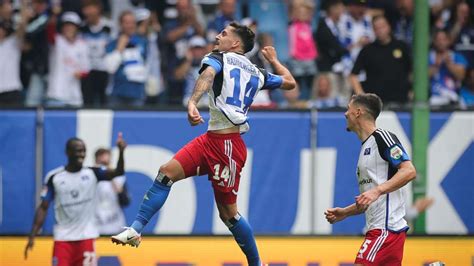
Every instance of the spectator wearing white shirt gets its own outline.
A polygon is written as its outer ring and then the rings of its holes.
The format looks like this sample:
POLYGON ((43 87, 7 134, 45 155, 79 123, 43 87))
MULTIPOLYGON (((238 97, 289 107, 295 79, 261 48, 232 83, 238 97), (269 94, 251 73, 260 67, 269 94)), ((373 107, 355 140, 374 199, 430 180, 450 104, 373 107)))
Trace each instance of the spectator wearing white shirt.
POLYGON ((0 106, 20 104, 22 100, 21 89, 22 91, 22 86, 20 78, 20 69, 21 47, 24 37, 26 21, 27 21, 26 13, 24 8, 21 9, 21 20, 16 31, 13 30, 13 23, 8 17, 6 13, 12 13, 11 4, 9 1, 4 1, 0 3, 0 8, 3 12, 0 18, 0 62, 2 62, 0 65, 0 106))
POLYGON ((55 35, 55 43, 50 55, 50 73, 48 82, 47 103, 48 106, 66 106, 79 107, 83 105, 83 99, 81 89, 81 79, 85 77, 90 69, 88 48, 85 42, 78 38, 78 28, 81 23, 80 17, 75 12, 65 12, 61 18, 61 34, 55 35))
MULTIPOLYGON (((350 0, 347 4, 347 12, 341 16, 338 25, 340 32, 340 37, 345 48, 349 50, 350 54, 349 56, 344 56, 342 62, 342 71, 346 76, 349 75, 355 61, 361 49, 366 45, 375 40, 375 37, 372 26, 371 19, 367 12, 367 0, 350 0)), ((339 72, 339 69, 333 69, 339 72)))

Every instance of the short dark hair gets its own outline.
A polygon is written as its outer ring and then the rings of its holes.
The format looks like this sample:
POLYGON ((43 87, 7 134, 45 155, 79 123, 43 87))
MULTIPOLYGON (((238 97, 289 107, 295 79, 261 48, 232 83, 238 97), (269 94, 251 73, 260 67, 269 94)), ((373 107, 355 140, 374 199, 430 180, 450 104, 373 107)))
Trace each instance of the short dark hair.
POLYGON ((342 0, 327 0, 322 2, 321 7, 323 10, 327 11, 334 6, 341 4, 344 4, 342 0))
POLYGON ((108 149, 104 148, 100 148, 96 150, 95 155, 94 153, 95 159, 96 159, 104 154, 109 154, 112 152, 108 149))
POLYGON ((119 16, 119 23, 122 23, 124 17, 128 15, 130 15, 134 17, 135 19, 135 17, 134 13, 130 10, 125 10, 121 12, 119 16))
POLYGON ((432 35, 433 41, 437 36, 438 34, 442 33, 446 34, 449 39, 450 37, 448 30, 443 28, 437 28, 433 31, 432 35))
POLYGON ((382 19, 384 20, 390 25, 388 22, 388 19, 383 15, 377 15, 373 16, 372 20, 372 24, 373 24, 378 20, 382 19))
POLYGON ((80 142, 84 143, 82 139, 75 137, 71 137, 73 138, 69 138, 66 143, 66 150, 70 150, 72 148, 73 142, 80 142))
POLYGON ((255 34, 249 27, 242 25, 237 22, 234 21, 229 24, 229 26, 233 27, 235 32, 239 37, 242 41, 244 50, 244 54, 252 50, 254 46, 255 40, 255 34))
POLYGON ((351 99, 352 104, 362 105, 367 111, 369 115, 373 117, 374 121, 378 117, 382 109, 383 105, 382 101, 378 95, 371 93, 365 93, 363 94, 353 95, 351 99))
POLYGON ((82 8, 84 8, 90 6, 95 6, 99 8, 100 9, 104 8, 103 7, 101 1, 97 0, 82 0, 82 8))

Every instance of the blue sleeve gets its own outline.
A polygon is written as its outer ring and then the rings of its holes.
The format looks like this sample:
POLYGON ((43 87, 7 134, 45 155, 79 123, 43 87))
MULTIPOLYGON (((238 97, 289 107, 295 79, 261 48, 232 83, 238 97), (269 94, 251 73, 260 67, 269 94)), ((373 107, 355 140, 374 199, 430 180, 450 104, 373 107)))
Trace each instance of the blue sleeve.
POLYGON ((221 62, 215 57, 211 54, 204 57, 201 62, 201 68, 199 72, 200 73, 208 66, 212 67, 216 72, 217 73, 219 73, 222 69, 222 62, 221 62))
POLYGON ((383 154, 384 159, 389 162, 389 164, 393 167, 397 168, 401 163, 405 161, 409 161, 410 159, 408 155, 404 149, 401 145, 401 144, 396 143, 396 144, 386 148, 383 154))
POLYGON ((107 168, 105 167, 91 167, 95 175, 96 176, 98 181, 109 180, 110 180, 107 175, 107 168))
POLYGON ((457 64, 464 66, 466 68, 468 65, 468 63, 464 56, 458 53, 455 53, 454 56, 454 62, 457 64))
POLYGON ((114 40, 110 42, 106 45, 106 53, 110 53, 114 51, 116 47, 116 42, 118 41, 114 40))
POLYGON ((265 75, 264 85, 263 85, 262 89, 268 89, 270 90, 280 88, 283 82, 283 80, 281 76, 277 75, 267 72, 265 75))
POLYGON ((48 179, 47 183, 43 185, 40 196, 43 201, 52 202, 50 201, 54 200, 54 188, 52 180, 53 179, 52 177, 48 179))

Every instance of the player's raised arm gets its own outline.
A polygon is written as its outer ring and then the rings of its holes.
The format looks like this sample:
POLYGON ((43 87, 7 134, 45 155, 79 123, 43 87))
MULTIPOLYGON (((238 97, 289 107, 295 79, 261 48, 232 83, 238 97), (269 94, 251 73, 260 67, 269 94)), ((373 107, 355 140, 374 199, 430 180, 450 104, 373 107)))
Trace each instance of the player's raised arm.
POLYGON ((276 74, 282 76, 282 82, 281 89, 287 90, 291 90, 295 88, 296 86, 296 82, 294 78, 290 72, 278 59, 276 51, 274 47, 270 46, 267 46, 262 49, 262 53, 267 61, 271 64, 276 74))
POLYGON ((195 126, 201 123, 205 123, 199 112, 196 106, 203 94, 212 86, 213 82, 216 72, 213 67, 206 67, 200 75, 197 80, 194 89, 193 93, 188 103, 188 120, 191 126, 195 126))
POLYGON ((116 167, 115 169, 109 169, 103 170, 99 168, 94 168, 95 173, 99 180, 103 179, 105 180, 109 180, 115 177, 124 175, 125 172, 124 167, 124 151, 127 145, 124 139, 123 140, 123 136, 122 132, 119 132, 118 135, 116 144, 119 150, 119 156, 116 167))

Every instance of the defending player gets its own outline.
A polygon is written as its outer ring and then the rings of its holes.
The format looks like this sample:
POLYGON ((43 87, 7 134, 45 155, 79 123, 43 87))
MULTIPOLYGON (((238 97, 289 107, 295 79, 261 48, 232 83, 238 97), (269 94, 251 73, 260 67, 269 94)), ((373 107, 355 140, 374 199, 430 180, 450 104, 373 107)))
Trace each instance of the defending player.
POLYGON ((187 177, 208 174, 209 179, 212 183, 215 199, 220 217, 228 227, 247 258, 248 264, 252 266, 261 264, 259 255, 251 227, 247 222, 238 212, 236 201, 240 178, 240 174, 246 160, 246 147, 239 134, 248 131, 247 112, 255 96, 259 90, 281 88, 289 91, 295 87, 295 81, 291 74, 279 61, 274 47, 266 47, 261 51, 265 57, 272 65, 278 75, 271 74, 253 65, 243 54, 253 49, 255 35, 249 28, 234 22, 225 28, 216 38, 215 52, 208 54, 202 61, 202 67, 192 95, 188 105, 188 119, 192 127, 204 122, 196 106, 204 92, 208 92, 209 98, 210 118, 208 128, 208 132, 198 137, 179 150, 173 159, 160 167, 159 172, 152 186, 146 193, 135 221, 124 232, 112 237, 112 241, 116 243, 138 246, 140 242, 140 234, 143 228, 162 206, 166 200, 172 184, 187 177))
POLYGON ((350 216, 365 213, 368 232, 355 261, 356 265, 401 265, 405 238, 408 228, 407 223, 403 218, 405 214, 404 192, 400 189, 416 177, 416 171, 407 154, 397 137, 392 133, 376 127, 375 121, 382 109, 382 101, 376 94, 360 94, 352 97, 345 115, 347 122, 347 130, 355 133, 362 142, 357 168, 357 173, 360 195, 356 197, 356 203, 344 208, 336 208, 328 209, 325 213, 327 221, 333 224, 350 216))
POLYGON ((66 144, 67 165, 59 167, 49 172, 46 176, 41 198, 42 200, 35 213, 33 226, 24 253, 25 259, 34 245, 34 239, 41 228, 45 219, 50 202, 54 200, 55 222, 53 230, 54 241, 53 258, 53 265, 61 266, 78 265, 96 265, 94 245, 94 239, 99 236, 98 227, 95 222, 95 214, 96 210, 95 195, 98 181, 111 179, 124 174, 124 159, 123 155, 126 144, 119 132, 117 143, 119 151, 119 158, 115 169, 108 169, 83 166, 86 150, 84 142, 78 138, 70 138, 66 144))

